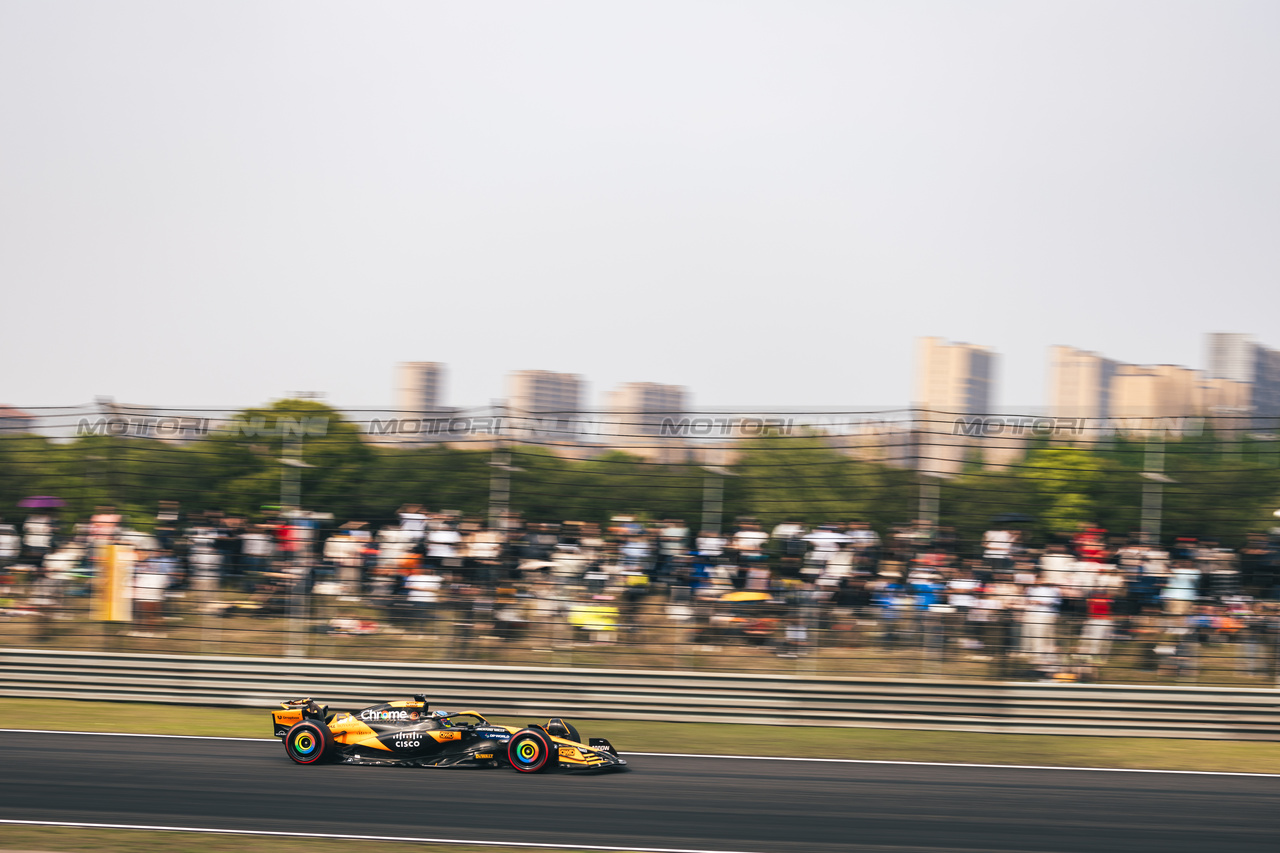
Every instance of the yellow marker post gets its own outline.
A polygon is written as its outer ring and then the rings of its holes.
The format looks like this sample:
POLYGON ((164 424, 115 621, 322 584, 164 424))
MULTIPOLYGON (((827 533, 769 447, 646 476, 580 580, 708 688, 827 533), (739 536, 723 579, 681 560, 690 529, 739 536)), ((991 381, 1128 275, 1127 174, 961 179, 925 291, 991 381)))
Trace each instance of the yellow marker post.
POLYGON ((108 544, 103 550, 103 559, 95 580, 95 596, 94 619, 101 621, 127 622, 132 620, 132 567, 131 552, 114 544, 108 544))

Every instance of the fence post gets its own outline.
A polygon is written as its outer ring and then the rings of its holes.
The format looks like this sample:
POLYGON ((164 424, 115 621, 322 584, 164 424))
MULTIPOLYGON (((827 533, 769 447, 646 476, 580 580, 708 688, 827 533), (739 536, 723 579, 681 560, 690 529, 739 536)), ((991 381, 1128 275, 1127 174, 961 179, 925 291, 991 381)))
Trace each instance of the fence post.
POLYGON ((1146 481, 1143 485, 1142 525, 1141 530, 1144 543, 1149 546, 1155 546, 1159 543, 1161 531, 1163 484, 1175 482, 1163 474, 1164 464, 1164 452, 1163 437, 1152 431, 1147 437, 1144 455, 1144 468, 1142 475, 1146 481))
POLYGON ((933 461, 934 446, 931 432, 933 423, 929 413, 923 410, 912 408, 913 431, 916 436, 916 465, 918 484, 918 518, 936 527, 939 519, 939 474, 931 469, 933 461))
MULTIPOLYGON (((511 456, 505 436, 507 426, 504 424, 496 430, 495 441, 490 463, 491 468, 489 504, 489 524, 492 529, 507 530, 510 511, 510 474, 516 470, 511 463, 511 456)), ((499 403, 494 405, 497 420, 505 420, 505 406, 499 403)))

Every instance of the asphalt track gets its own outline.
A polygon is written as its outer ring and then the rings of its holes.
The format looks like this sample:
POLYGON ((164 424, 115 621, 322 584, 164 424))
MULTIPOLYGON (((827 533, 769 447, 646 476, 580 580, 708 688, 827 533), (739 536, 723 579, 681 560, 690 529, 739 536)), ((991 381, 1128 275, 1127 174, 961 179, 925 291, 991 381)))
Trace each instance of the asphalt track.
MULTIPOLYGON (((7 819, 564 844, 772 853, 846 851, 1091 851, 1280 851, 1280 778, 1265 777, 778 761, 634 756, 632 772, 585 776, 550 775, 520 776, 509 770, 446 770, 293 765, 276 742, 46 734, 6 734, 0 773, 0 818, 7 819)), ((696 751, 697 744, 672 744, 672 749, 696 751)))

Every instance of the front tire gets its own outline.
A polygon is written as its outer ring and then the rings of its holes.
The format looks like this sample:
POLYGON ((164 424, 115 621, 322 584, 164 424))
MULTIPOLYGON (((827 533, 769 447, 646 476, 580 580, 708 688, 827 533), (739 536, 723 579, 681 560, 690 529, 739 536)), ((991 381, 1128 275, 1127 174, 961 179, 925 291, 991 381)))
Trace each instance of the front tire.
POLYGON ((515 770, 522 773, 538 773, 558 764, 558 754, 548 734, 536 729, 524 729, 516 734, 508 744, 508 761, 515 770))
POLYGON ((335 743, 332 733, 327 726, 310 720, 304 720, 291 727, 284 737, 284 744, 287 754, 295 763, 309 765, 321 763, 332 753, 335 743))

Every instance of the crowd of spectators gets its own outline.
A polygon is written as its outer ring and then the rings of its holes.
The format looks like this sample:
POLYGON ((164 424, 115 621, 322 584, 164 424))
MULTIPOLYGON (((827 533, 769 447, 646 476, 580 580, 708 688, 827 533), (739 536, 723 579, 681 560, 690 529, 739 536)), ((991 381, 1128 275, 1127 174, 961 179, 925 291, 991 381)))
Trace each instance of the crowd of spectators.
POLYGON ((127 530, 119 513, 104 506, 87 522, 63 528, 50 513, 35 513, 19 526, 0 525, 0 576, 7 615, 47 615, 91 590, 112 545, 130 565, 134 636, 163 638, 176 595, 201 602, 206 612, 269 618, 295 615, 299 600, 322 631, 354 635, 396 631, 414 638, 450 636, 456 653, 483 639, 514 642, 533 636, 568 642, 678 643, 712 651, 738 645, 785 657, 808 656, 823 648, 867 649, 889 659, 905 649, 939 660, 986 663, 993 676, 1092 679, 1109 665, 1175 678, 1202 678, 1211 659, 1237 677, 1276 677, 1280 630, 1280 536, 1260 532, 1237 550, 1207 539, 1179 538, 1164 546, 1086 526, 1070 536, 1033 544, 1027 532, 1033 520, 1016 517, 995 521, 978 542, 964 542, 949 529, 919 520, 879 532, 861 520, 813 525, 794 520, 766 527, 754 519, 737 519, 726 532, 693 529, 682 519, 650 521, 619 515, 606 524, 527 522, 512 515, 496 525, 456 514, 403 506, 396 522, 376 529, 358 520, 340 524, 303 513, 269 515, 257 521, 210 512, 181 517, 176 505, 165 504, 148 533, 127 530))

